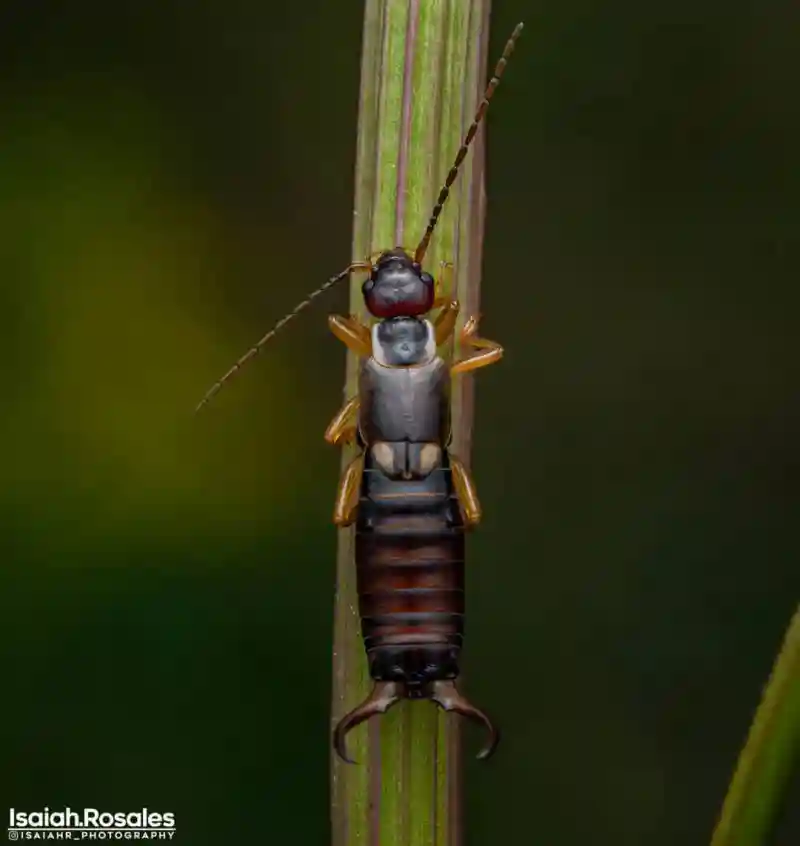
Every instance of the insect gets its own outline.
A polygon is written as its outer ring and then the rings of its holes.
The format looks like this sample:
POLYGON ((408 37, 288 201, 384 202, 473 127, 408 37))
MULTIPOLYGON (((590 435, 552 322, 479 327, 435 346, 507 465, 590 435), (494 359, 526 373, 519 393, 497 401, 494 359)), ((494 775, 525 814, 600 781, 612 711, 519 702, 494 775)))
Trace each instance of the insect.
POLYGON ((488 732, 488 741, 477 757, 489 758, 500 737, 487 715, 469 702, 456 687, 464 628, 464 579, 465 533, 481 521, 481 509, 473 480, 464 464, 451 450, 450 385, 452 377, 498 362, 504 353, 499 343, 478 336, 478 318, 468 317, 460 334, 463 349, 471 349, 471 354, 449 366, 437 351, 453 335, 460 310, 459 302, 436 297, 435 279, 421 267, 441 211, 524 25, 518 24, 509 39, 437 199, 423 236, 413 253, 402 247, 382 250, 364 261, 354 262, 307 297, 269 331, 214 384, 197 407, 198 412, 237 371, 283 327, 318 296, 355 272, 369 272, 362 289, 365 306, 376 322, 370 328, 354 317, 329 316, 330 331, 361 359, 358 394, 347 401, 328 426, 324 438, 332 445, 356 444, 357 454, 341 474, 334 509, 333 521, 340 529, 355 525, 355 552, 362 633, 374 688, 365 700, 340 720, 333 732, 333 746, 340 757, 351 764, 344 739, 351 729, 403 699, 429 699, 442 708, 480 723, 488 732), (438 309, 434 321, 426 316, 438 309))

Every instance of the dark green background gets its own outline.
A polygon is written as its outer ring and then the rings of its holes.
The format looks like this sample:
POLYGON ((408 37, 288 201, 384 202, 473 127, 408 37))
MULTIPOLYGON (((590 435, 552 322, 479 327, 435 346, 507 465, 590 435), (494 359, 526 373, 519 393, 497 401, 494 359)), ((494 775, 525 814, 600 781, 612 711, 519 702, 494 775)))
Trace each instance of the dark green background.
MULTIPOLYGON (((325 310, 346 310, 345 289, 299 321, 196 421, 190 411, 208 386, 265 328, 348 260, 361 15, 360 3, 149 0, 63 3, 16 0, 0 10, 0 168, 2 519, 3 806, 174 810, 182 844, 327 842, 328 710, 335 534, 329 523, 339 458, 320 437, 340 399, 345 353, 325 328, 325 310)), ((797 259, 800 220, 798 6, 789 2, 529 3, 497 0, 491 41, 493 57, 519 17, 528 25, 490 116, 483 330, 507 346, 504 363, 478 375, 474 467, 487 518, 471 547, 467 672, 471 697, 496 715, 505 743, 493 763, 468 765, 467 846, 522 842, 545 846, 684 846, 707 843, 739 746, 800 591, 794 506, 798 484, 797 259)), ((775 843, 788 846, 800 840, 798 783, 775 843)))

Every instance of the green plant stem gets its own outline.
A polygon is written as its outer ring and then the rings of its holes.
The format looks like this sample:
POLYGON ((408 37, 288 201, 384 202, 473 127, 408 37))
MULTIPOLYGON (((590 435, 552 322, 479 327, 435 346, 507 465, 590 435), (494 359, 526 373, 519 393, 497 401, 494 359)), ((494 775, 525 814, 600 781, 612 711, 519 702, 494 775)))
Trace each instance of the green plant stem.
MULTIPOLYGON (((439 190, 476 109, 485 84, 490 0, 366 0, 363 40, 355 190, 353 260, 361 260, 377 250, 403 245, 412 250, 421 236, 439 190)), ((347 740, 357 766, 332 760, 332 830, 334 846, 458 846, 461 842, 460 748, 457 719, 446 716, 431 703, 402 701, 383 717, 354 730, 347 740)), ((448 294, 462 302, 462 318, 478 308, 484 204, 483 169, 483 132, 479 132, 439 222, 424 265, 436 277, 442 260, 455 263, 448 294)), ((339 532, 335 610, 332 712, 333 723, 365 697, 371 687, 359 624, 352 530, 339 532)), ((472 377, 463 377, 453 385, 453 445, 462 459, 469 459, 472 413, 472 377)), ((366 321, 361 292, 362 276, 351 281, 350 311, 366 321)), ((348 353, 345 398, 357 393, 357 359, 348 353)), ((343 463, 351 460, 352 450, 344 450, 343 463)), ((444 354, 453 355, 453 345, 444 354)))
POLYGON ((800 755, 800 607, 792 620, 750 729, 749 735, 742 751, 711 841, 711 846, 763 846, 767 843, 783 798, 784 788, 800 755))

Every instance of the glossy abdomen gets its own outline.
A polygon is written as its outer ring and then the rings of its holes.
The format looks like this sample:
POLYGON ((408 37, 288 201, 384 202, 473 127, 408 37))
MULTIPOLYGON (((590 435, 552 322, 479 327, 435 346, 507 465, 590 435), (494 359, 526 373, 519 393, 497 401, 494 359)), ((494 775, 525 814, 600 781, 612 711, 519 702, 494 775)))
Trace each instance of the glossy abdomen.
POLYGON ((356 529, 356 560, 362 632, 368 655, 371 677, 383 681, 401 681, 409 685, 409 695, 414 695, 414 689, 430 681, 456 678, 464 628, 464 533, 448 466, 439 467, 424 479, 407 481, 390 479, 374 466, 367 457, 356 529))

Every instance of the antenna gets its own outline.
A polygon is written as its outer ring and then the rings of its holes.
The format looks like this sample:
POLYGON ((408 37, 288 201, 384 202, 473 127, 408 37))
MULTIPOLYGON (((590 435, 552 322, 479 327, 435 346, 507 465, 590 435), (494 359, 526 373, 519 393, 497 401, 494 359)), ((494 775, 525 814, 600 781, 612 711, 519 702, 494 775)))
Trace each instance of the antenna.
POLYGON ((494 73, 489 82, 471 125, 468 130, 438 197, 424 234, 413 256, 416 263, 421 264, 429 245, 430 240, 442 210, 465 156, 483 118, 514 48, 516 41, 523 30, 523 23, 519 23, 515 28, 506 45, 502 55, 495 67, 494 73))
POLYGON ((356 262, 351 264, 340 273, 332 277, 321 286, 310 294, 291 311, 282 318, 212 386, 195 408, 195 413, 199 412, 216 394, 230 378, 240 370, 242 366, 259 353, 264 345, 274 337, 281 329, 304 309, 312 303, 314 299, 347 277, 353 272, 361 270, 369 270, 372 265, 368 262, 356 262))

